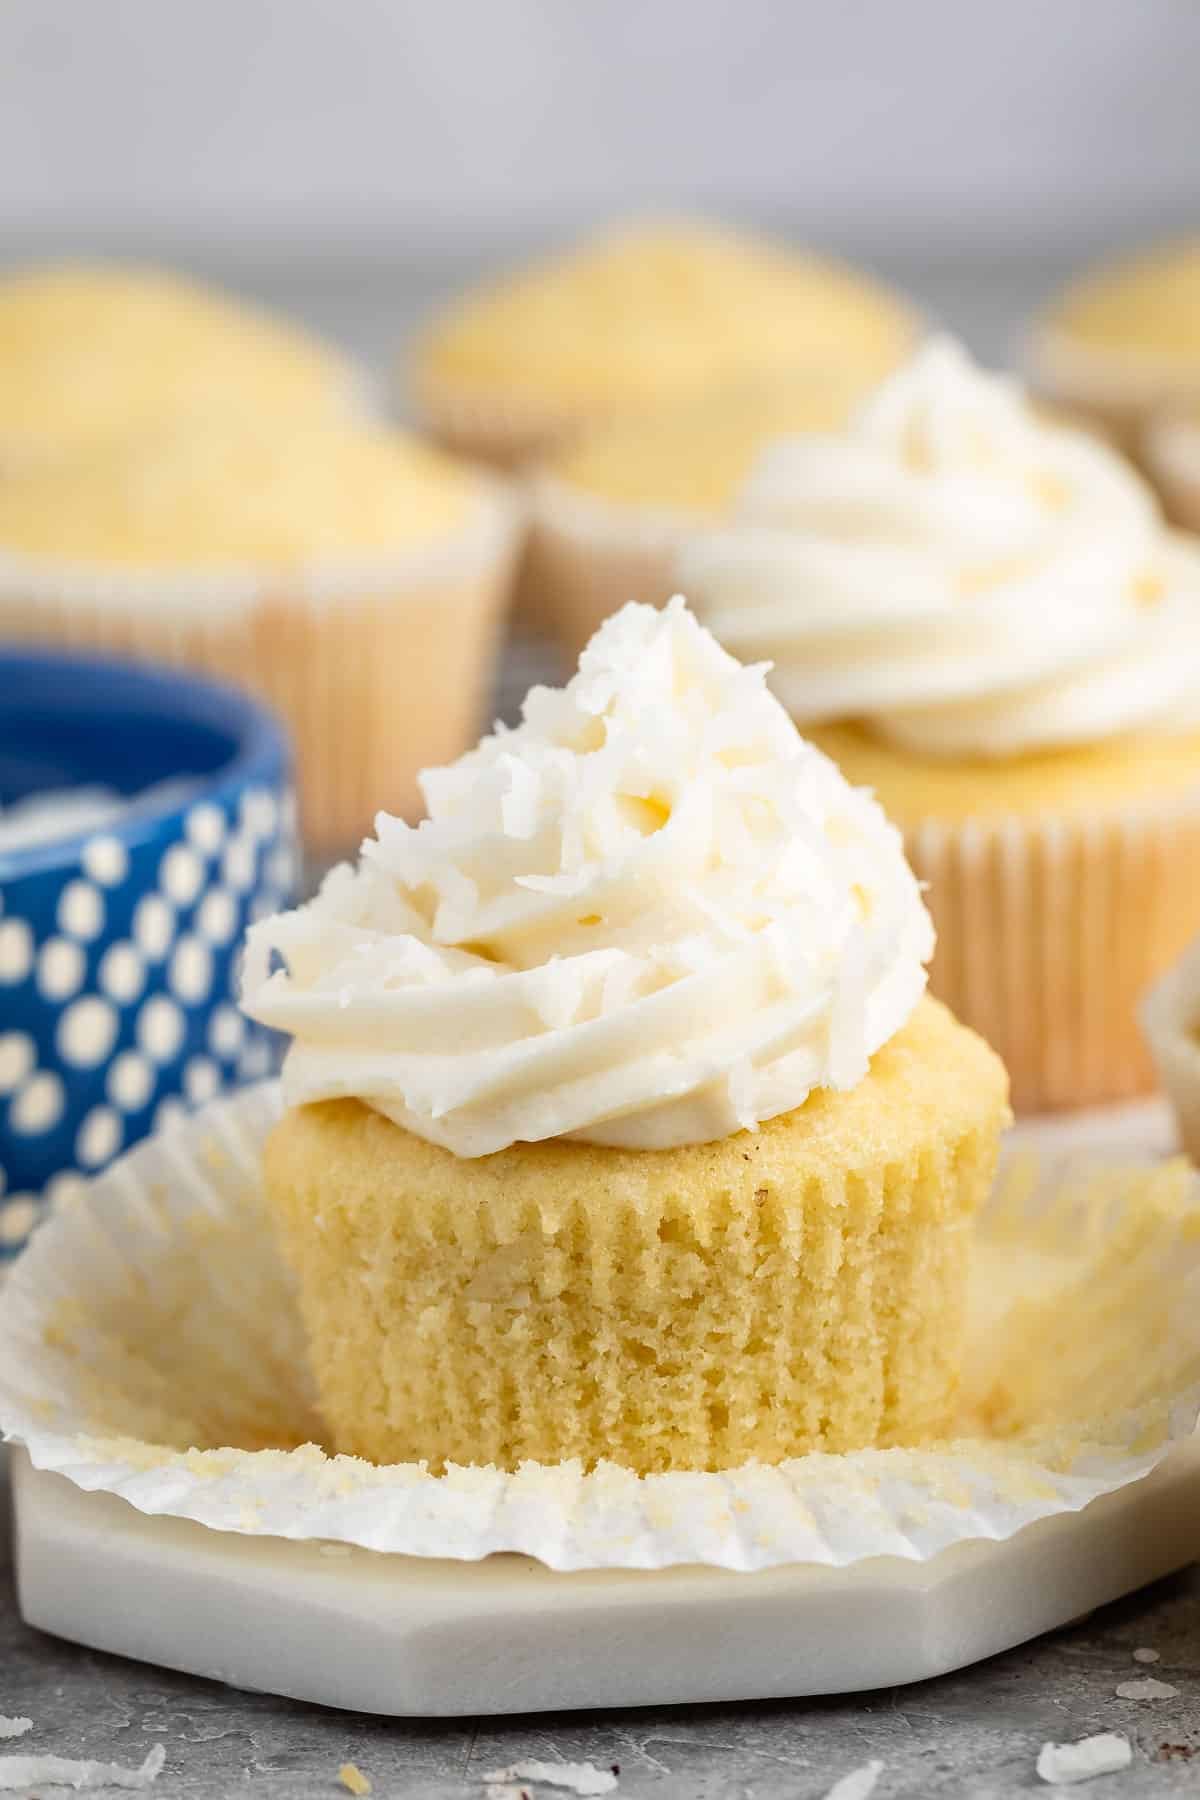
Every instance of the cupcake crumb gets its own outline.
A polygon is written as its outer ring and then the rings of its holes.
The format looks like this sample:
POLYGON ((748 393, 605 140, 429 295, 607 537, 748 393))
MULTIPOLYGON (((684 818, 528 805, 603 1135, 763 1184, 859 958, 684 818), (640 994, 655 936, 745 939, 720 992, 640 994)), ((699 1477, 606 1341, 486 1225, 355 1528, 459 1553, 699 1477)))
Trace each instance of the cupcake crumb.
POLYGON ((350 1794, 357 1796, 366 1796, 372 1792, 372 1782, 354 1763, 344 1763, 338 1770, 338 1781, 350 1794))
POLYGON ((1139 1701, 1150 1701, 1176 1697, 1179 1692, 1177 1687, 1153 1677, 1119 1683, 1115 1691, 1117 1696, 1123 1699, 1139 1701))
POLYGON ((1132 1659, 1138 1664, 1155 1664, 1161 1660, 1159 1651, 1149 1647, 1137 1647, 1132 1653, 1132 1659))

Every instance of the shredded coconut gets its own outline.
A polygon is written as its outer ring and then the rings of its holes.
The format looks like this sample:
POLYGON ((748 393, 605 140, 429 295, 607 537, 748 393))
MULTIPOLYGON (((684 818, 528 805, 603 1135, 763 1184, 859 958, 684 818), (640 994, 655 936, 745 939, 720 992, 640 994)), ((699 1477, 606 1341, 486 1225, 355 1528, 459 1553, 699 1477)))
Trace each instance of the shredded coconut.
POLYGON ((31 1719, 19 1716, 11 1717, 0 1715, 0 1739, 13 1739, 23 1736, 32 1729, 33 1723, 31 1719))
POLYGON ((614 1791, 618 1785, 617 1777, 610 1771, 599 1769, 590 1762, 578 1764, 526 1760, 484 1775, 483 1780, 490 1786, 530 1782, 562 1788, 584 1797, 604 1795, 614 1791))
POLYGON ((1161 1660, 1159 1652, 1153 1648, 1145 1647, 1134 1648, 1132 1655, 1133 1660, 1140 1664, 1155 1664, 1161 1660))
POLYGON ((872 1760, 842 1777, 828 1791, 826 1800, 868 1800, 874 1791, 880 1775, 885 1765, 881 1760, 872 1760))
POLYGON ((1175 1686, 1154 1678, 1127 1681, 1118 1685, 1115 1691, 1118 1697, 1138 1701, 1150 1701, 1176 1697, 1180 1691, 1175 1686))
POLYGON ((250 1015, 294 1036, 283 1079, 291 1104, 353 1094, 415 1134, 467 1158, 557 1136, 640 1149, 713 1141, 797 1107, 815 1087, 852 1088, 866 1073, 870 1056, 904 1024, 924 988, 933 930, 898 835, 869 794, 851 787, 832 762, 801 738, 757 667, 740 667, 675 599, 663 611, 631 604, 604 623, 565 689, 531 689, 519 728, 494 733, 455 763, 422 776, 429 816, 415 827, 381 813, 357 869, 337 868, 308 907, 259 923, 248 937, 243 1003, 250 1015))
POLYGON ((1066 1744, 1045 1743, 1039 1754, 1036 1767, 1041 1779, 1051 1784, 1070 1785, 1124 1769, 1132 1763, 1132 1750, 1128 1739, 1118 1734, 1104 1733, 1066 1744))
POLYGON ((152 1748, 139 1768, 133 1768, 120 1764, 46 1756, 0 1756, 0 1791, 22 1792, 38 1785, 66 1787, 77 1791, 110 1788, 133 1790, 147 1789, 156 1779, 165 1764, 165 1748, 160 1744, 152 1748))

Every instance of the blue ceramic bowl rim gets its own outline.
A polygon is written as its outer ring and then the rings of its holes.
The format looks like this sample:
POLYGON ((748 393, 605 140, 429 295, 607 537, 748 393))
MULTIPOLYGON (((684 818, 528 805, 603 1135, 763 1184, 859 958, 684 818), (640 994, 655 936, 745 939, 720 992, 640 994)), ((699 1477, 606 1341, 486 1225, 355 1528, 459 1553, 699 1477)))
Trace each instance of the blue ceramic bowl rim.
MULTIPOLYGON (((236 747, 231 757, 214 772, 198 777, 183 799, 164 804, 133 799, 120 815, 100 828, 99 835, 115 837, 131 848, 163 834, 164 826, 176 826, 181 834, 186 814, 201 801, 227 800, 255 781, 274 781, 290 767, 289 743, 283 727, 270 710, 245 692, 225 683, 169 667, 109 658, 0 648, 0 695, 13 680, 24 684, 25 692, 43 690, 46 707, 51 712, 76 677, 92 683, 98 675, 107 676, 122 697, 177 717, 181 712, 198 723, 233 736, 236 747)), ((99 833, 96 826, 22 850, 0 850, 0 885, 57 869, 67 872, 78 865, 85 844, 99 833)), ((166 771, 154 781, 173 779, 166 771)))

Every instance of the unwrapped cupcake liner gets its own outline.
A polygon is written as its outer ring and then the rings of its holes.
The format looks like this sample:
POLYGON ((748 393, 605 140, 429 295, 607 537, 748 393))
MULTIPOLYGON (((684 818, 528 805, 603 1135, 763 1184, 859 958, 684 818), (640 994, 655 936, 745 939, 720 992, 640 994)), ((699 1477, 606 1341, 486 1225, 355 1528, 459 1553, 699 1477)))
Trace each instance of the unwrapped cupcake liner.
POLYGON ((490 484, 463 530, 383 564, 313 568, 289 576, 285 585, 250 569, 183 575, 151 571, 107 571, 0 552, 0 631, 7 639, 80 648, 198 669, 250 688, 283 716, 297 745, 302 832, 306 847, 319 853, 346 850, 363 836, 380 806, 402 815, 418 811, 417 770, 455 758, 476 740, 487 695, 523 524, 523 506, 507 489, 490 484))
POLYGON ((571 664, 605 619, 631 599, 661 607, 675 591, 675 559, 690 530, 696 530, 699 520, 665 508, 623 506, 575 488, 545 472, 532 483, 530 532, 519 586, 519 603, 527 616, 553 637, 571 664))
POLYGON ((642 1477, 612 1465, 455 1468, 437 1478, 416 1464, 381 1467, 322 1452, 293 1289, 272 1244, 260 1183, 260 1146, 281 1105, 277 1087, 264 1084, 218 1103, 130 1153, 40 1231, 0 1295, 0 1427, 42 1469, 56 1471, 83 1490, 115 1493, 144 1513, 187 1518, 223 1531, 345 1543, 403 1555, 474 1560, 498 1552, 524 1552, 556 1570, 707 1565, 744 1572, 796 1562, 843 1566, 884 1554, 921 1562, 966 1539, 1004 1540, 1038 1519, 1073 1511, 1148 1474, 1194 1431, 1200 1406, 1200 1211, 1194 1178, 1182 1163, 1100 1168, 1065 1163, 1039 1180, 1028 1158, 1012 1158, 979 1230, 960 1434, 926 1448, 808 1456, 775 1466, 642 1477))
POLYGON ((1015 1110, 1030 1114, 1120 1101, 1153 1091, 1154 1067, 1137 1025, 1137 1008, 1147 986, 1182 950, 1200 927, 1200 786, 1157 805, 1096 817, 1012 816, 956 822, 929 818, 905 830, 906 850, 915 873, 924 884, 937 935, 930 990, 991 1044, 1009 1069, 1015 1110))
POLYGON ((1176 1117, 1180 1140, 1193 1162, 1200 1161, 1200 938, 1196 939, 1178 962, 1163 974, 1145 996, 1141 1009, 1141 1023, 1158 1076, 1176 1117))

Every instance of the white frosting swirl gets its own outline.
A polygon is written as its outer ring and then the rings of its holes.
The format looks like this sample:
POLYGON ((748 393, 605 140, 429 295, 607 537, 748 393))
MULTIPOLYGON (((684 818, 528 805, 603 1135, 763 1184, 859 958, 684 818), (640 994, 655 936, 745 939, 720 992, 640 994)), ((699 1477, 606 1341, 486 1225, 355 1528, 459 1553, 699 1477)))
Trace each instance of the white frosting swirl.
POLYGON ((516 730, 498 730, 456 763, 422 776, 429 817, 415 828, 381 813, 357 869, 336 869, 310 906, 259 924, 249 935, 244 1003, 251 1016, 294 1035, 283 1078, 290 1104, 353 1095, 424 1138, 470 1158, 519 1142, 565 1137, 642 1149, 710 1141, 799 1106, 814 1087, 850 1088, 865 1075, 869 1057, 904 1024, 924 987, 933 929, 895 831, 870 795, 850 787, 832 762, 801 739, 756 668, 741 668, 675 599, 664 611, 631 604, 602 626, 565 690, 532 689, 516 730), (287 966, 268 973, 275 952, 287 966))
POLYGON ((775 691, 800 724, 845 717, 865 718, 879 732, 926 753, 1003 755, 1134 731, 1200 726, 1200 553, 1165 528, 1153 496, 1123 459, 1096 439, 1047 421, 1030 406, 1016 381, 980 371, 954 343, 935 339, 875 394, 845 436, 782 441, 766 450, 740 496, 732 525, 691 541, 680 557, 678 578, 717 637, 738 656, 773 658, 775 691))

